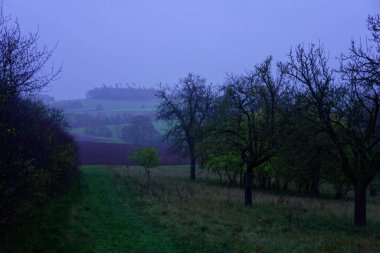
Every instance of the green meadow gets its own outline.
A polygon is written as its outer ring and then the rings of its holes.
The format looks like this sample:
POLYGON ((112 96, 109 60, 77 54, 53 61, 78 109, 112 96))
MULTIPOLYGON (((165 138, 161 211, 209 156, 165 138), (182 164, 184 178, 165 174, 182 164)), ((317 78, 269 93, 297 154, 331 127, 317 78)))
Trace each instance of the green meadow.
POLYGON ((154 112, 158 104, 158 100, 134 101, 112 100, 88 99, 82 99, 78 100, 83 107, 64 110, 68 113, 91 113, 89 114, 103 113, 107 115, 112 115, 118 113, 128 112, 141 114, 140 113, 154 112))
POLYGON ((81 178, 72 191, 65 196, 52 202, 48 205, 37 209, 26 217, 16 230, 9 233, 9 244, 2 248, 2 252, 232 252, 380 252, 380 202, 376 199, 371 199, 368 204, 368 228, 355 228, 352 224, 353 202, 321 199, 322 200, 254 192, 254 204, 252 208, 244 208, 242 189, 218 185, 210 174, 201 171, 198 182, 189 182, 188 177, 188 167, 164 167, 154 170, 151 183, 148 187, 145 175, 141 169, 135 167, 85 166, 81 168, 81 178))

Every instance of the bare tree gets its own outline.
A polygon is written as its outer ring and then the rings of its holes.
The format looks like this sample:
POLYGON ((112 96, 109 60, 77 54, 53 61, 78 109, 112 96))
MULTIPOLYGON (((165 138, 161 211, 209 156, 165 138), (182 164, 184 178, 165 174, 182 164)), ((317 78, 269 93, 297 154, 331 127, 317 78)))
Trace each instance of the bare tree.
POLYGON ((379 105, 380 101, 379 92, 380 75, 379 68, 379 56, 372 53, 373 48, 365 48, 358 46, 353 42, 348 56, 342 56, 341 72, 342 76, 342 82, 336 81, 335 73, 328 65, 328 60, 322 46, 311 45, 307 50, 302 46, 298 46, 295 51, 290 53, 288 63, 282 67, 304 98, 304 104, 308 109, 310 118, 318 119, 314 122, 325 132, 338 154, 341 169, 354 187, 355 215, 355 225, 360 226, 366 225, 366 191, 369 184, 380 170, 380 138, 379 105))
POLYGON ((51 57, 54 50, 50 50, 45 47, 41 48, 37 46, 39 37, 38 33, 32 33, 22 34, 18 23, 12 21, 10 17, 5 17, 1 10, 0 17, 0 103, 7 99, 21 95, 28 95, 35 91, 39 91, 57 77, 60 71, 60 68, 55 70, 53 66, 51 70, 47 72, 45 68, 47 63, 51 57))
POLYGON ((246 164, 245 201, 245 206, 252 206, 253 173, 254 169, 266 162, 276 154, 279 142, 278 137, 278 113, 282 83, 282 76, 281 72, 277 77, 273 76, 271 67, 272 59, 270 56, 261 64, 256 66, 253 72, 247 74, 242 76, 229 76, 225 85, 224 90, 226 105, 224 114, 220 124, 221 132, 233 137, 232 145, 239 150, 246 164))
POLYGON ((157 118, 168 121, 170 126, 168 131, 165 136, 170 139, 178 150, 185 149, 190 157, 190 162, 191 166, 190 171, 190 179, 195 181, 195 170, 197 158, 199 157, 198 149, 198 145, 203 138, 204 138, 205 132, 204 126, 208 118, 211 111, 211 107, 214 99, 214 95, 211 88, 211 85, 207 84, 205 79, 193 74, 188 74, 188 76, 180 80, 179 83, 172 87, 159 84, 157 96, 161 101, 157 110, 157 118))
POLYGON ((367 24, 368 30, 372 32, 372 40, 376 43, 377 47, 377 51, 379 51, 380 49, 380 15, 378 14, 374 16, 372 16, 370 15, 367 20, 367 24))

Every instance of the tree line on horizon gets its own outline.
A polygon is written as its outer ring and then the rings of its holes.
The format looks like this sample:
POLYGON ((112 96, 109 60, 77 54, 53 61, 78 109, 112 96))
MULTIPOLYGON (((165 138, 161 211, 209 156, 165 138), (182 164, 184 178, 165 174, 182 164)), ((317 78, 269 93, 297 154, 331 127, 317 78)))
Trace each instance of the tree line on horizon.
POLYGON ((217 89, 208 84, 205 78, 191 74, 182 79, 174 86, 160 84, 157 93, 160 103, 157 110, 157 119, 168 121, 170 126, 166 136, 180 150, 185 150, 190 158, 190 179, 195 181, 197 165, 222 173, 231 179, 240 174, 245 188, 245 206, 252 206, 252 190, 254 183, 264 188, 274 187, 284 189, 290 182, 294 182, 310 196, 319 197, 321 184, 326 182, 336 186, 338 196, 351 187, 354 193, 354 223, 358 226, 366 226, 366 199, 368 187, 380 170, 380 15, 368 17, 367 24, 372 36, 364 43, 352 41, 348 52, 339 56, 340 66, 336 68, 330 66, 328 56, 321 45, 299 45, 290 51, 287 61, 277 63, 274 68, 272 57, 269 57, 249 71, 239 75, 231 74, 226 76, 224 84, 217 89))
POLYGON ((119 84, 106 86, 104 83, 101 87, 97 87, 90 90, 86 92, 86 98, 89 99, 117 100, 138 101, 151 100, 155 99, 155 89, 153 88, 138 87, 127 84, 123 86, 119 84))

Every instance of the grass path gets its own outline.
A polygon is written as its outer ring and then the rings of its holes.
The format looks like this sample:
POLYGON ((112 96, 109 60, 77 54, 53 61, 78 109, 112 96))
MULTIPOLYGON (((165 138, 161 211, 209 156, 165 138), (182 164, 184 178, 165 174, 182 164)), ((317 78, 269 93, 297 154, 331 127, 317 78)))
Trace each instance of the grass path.
POLYGON ((82 201, 72 208, 71 213, 71 222, 74 227, 79 228, 81 237, 84 244, 78 246, 79 252, 175 252, 170 244, 168 239, 154 231, 144 220, 144 218, 139 215, 139 211, 131 203, 131 198, 122 180, 113 173, 103 168, 86 167, 82 169, 85 189, 84 189, 82 201))
POLYGON ((48 205, 38 208, 31 212, 15 227, 14 231, 8 231, 5 243, 0 243, 0 252, 51 252, 90 253, 145 252, 164 253, 177 252, 167 235, 162 234, 148 223, 147 218, 143 217, 138 207, 133 204, 133 197, 129 192, 124 181, 114 170, 95 166, 87 166, 81 168, 82 175, 81 182, 66 196, 51 201, 48 205))
POLYGON ((243 190, 215 185, 204 182, 189 182, 186 175, 169 168, 163 168, 155 174, 154 183, 148 190, 146 186, 146 179, 138 169, 131 168, 127 171, 117 167, 109 168, 102 166, 86 166, 81 168, 81 182, 66 195, 52 201, 44 207, 37 208, 16 227, 15 231, 7 231, 7 244, 0 244, 0 252, 67 252, 71 253, 112 252, 155 252, 187 252, 345 252, 380 252, 380 225, 377 214, 377 206, 372 205, 373 210, 369 212, 371 218, 367 229, 358 229, 352 226, 351 219, 337 212, 343 202, 325 201, 322 209, 318 201, 256 193, 255 206, 249 209, 245 208, 241 198, 243 190))

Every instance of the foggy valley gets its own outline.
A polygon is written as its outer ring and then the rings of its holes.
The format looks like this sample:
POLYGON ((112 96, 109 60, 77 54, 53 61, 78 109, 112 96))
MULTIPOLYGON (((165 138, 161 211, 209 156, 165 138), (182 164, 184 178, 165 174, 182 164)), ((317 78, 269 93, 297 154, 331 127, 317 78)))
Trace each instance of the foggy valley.
POLYGON ((166 0, 158 1, 86 0, 80 1, 2 0, 0 24, 0 252, 380 252, 380 1, 324 0, 216 1, 208 0, 180 1, 166 0))

